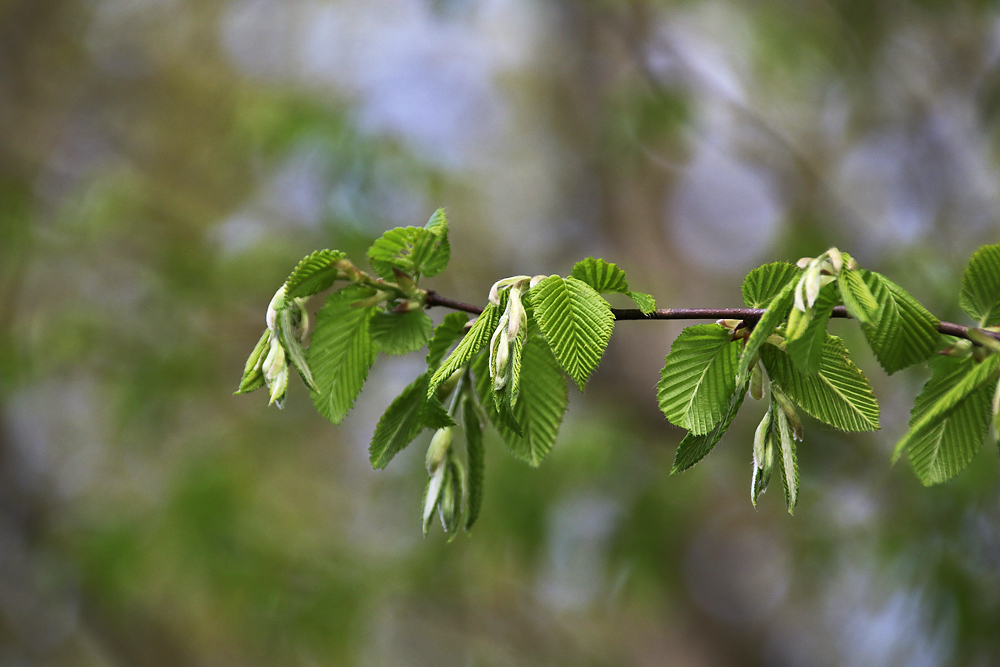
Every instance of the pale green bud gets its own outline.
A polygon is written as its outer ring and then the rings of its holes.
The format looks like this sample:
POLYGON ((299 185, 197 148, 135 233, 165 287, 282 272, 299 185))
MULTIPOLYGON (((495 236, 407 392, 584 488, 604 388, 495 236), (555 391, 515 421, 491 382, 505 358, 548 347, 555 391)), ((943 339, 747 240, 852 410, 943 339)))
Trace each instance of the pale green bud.
POLYGON ((436 431, 427 450, 425 458, 425 463, 428 473, 433 474, 445 460, 451 445, 453 434, 453 427, 444 427, 436 431))
POLYGON ((843 267, 844 263, 843 254, 836 247, 832 247, 827 251, 827 255, 830 261, 834 275, 839 275, 843 267))
POLYGON ((284 301, 286 290, 285 285, 282 285, 276 292, 269 304, 266 315, 266 323, 269 330, 274 331, 277 311, 278 310, 284 307, 284 301))

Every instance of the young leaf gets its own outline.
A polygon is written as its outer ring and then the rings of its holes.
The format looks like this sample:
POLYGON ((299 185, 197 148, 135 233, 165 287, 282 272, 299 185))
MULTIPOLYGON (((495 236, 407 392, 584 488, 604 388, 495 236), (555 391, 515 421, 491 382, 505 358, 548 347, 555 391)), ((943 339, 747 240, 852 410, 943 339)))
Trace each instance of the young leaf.
POLYGON ((468 499, 465 529, 470 530, 478 516, 482 502, 485 458, 483 444, 483 431, 474 399, 471 395, 467 395, 463 401, 462 420, 467 442, 467 459, 469 472, 468 481, 468 499))
POLYGON ((839 293, 835 285, 831 283, 821 289, 818 299, 813 307, 804 312, 794 308, 790 311, 786 331, 786 344, 788 353, 796 368, 807 374, 816 374, 819 370, 824 344, 827 337, 826 330, 833 308, 837 305, 839 293))
POLYGON ((872 325, 872 319, 878 311, 878 303, 865 282, 862 272, 856 269, 843 268, 838 276, 837 283, 840 293, 841 299, 849 314, 863 325, 872 325))
POLYGON ((288 358, 299 373, 307 387, 312 391, 318 390, 306 359, 306 354, 292 321, 294 305, 289 305, 278 312, 276 319, 276 334, 285 350, 288 358))
POLYGON ((394 278, 393 267, 415 276, 434 276, 446 268, 450 255, 450 247, 447 235, 447 224, 443 210, 439 209, 431 218, 425 227, 401 227, 386 231, 369 249, 368 256, 373 269, 384 279, 390 280, 394 278))
POLYGON ((893 458, 894 461, 903 450, 907 448, 914 471, 923 484, 928 486, 946 481, 963 470, 975 455, 987 434, 991 417, 991 400, 1000 364, 1000 356, 992 355, 979 364, 971 357, 936 357, 932 363, 933 374, 916 400, 911 415, 909 431, 897 445, 893 458))
POLYGON ((1000 324, 1000 244, 982 247, 973 254, 963 275, 959 302, 961 307, 972 317, 978 321, 980 327, 1000 324))
POLYGON ((531 292, 534 310, 540 329, 563 369, 572 377, 582 391, 590 374, 600 361, 610 338, 614 325, 614 317, 607 302, 588 284, 574 277, 564 279, 555 275, 542 280, 531 292))
POLYGON ((880 274, 862 269, 864 281, 878 305, 878 309, 872 314, 870 326, 863 326, 864 333, 877 359, 888 375, 924 360, 937 350, 941 337, 937 329, 939 320, 902 288, 880 274))
POLYGON ((553 446, 568 402, 568 395, 565 378, 557 361, 543 338, 536 333, 531 333, 523 349, 522 358, 520 396, 512 416, 521 429, 520 435, 499 414, 492 396, 492 382, 489 376, 488 361, 485 354, 475 359, 472 365, 477 395, 488 417, 502 437, 514 457, 534 467, 538 466, 553 446))
POLYGON ((780 455, 781 469, 784 486, 786 504, 789 514, 793 514, 797 501, 797 496, 799 481, 795 442, 793 436, 793 429, 785 412, 780 406, 774 405, 773 410, 777 427, 778 441, 780 445, 780 455))
POLYGON ((766 308, 773 298, 779 294, 790 283, 796 280, 801 272, 796 266, 785 262, 774 262, 754 269, 747 275, 742 285, 742 293, 745 304, 752 308, 766 308))
POLYGON ((468 315, 461 312, 454 312, 446 315, 442 323, 435 328, 432 339, 428 342, 428 353, 426 359, 427 365, 430 370, 435 370, 439 367, 447 352, 465 333, 465 326, 468 321, 468 315))
POLYGON ((688 327, 673 342, 661 373, 657 395, 660 408, 671 423, 689 430, 696 435, 706 434, 721 421, 728 410, 730 399, 735 389, 735 369, 738 362, 740 342, 732 340, 731 331, 717 324, 705 324, 688 327))
POLYGON ((380 419, 376 427, 369 447, 370 461, 374 469, 382 469, 427 426, 423 418, 429 378, 425 372, 405 388, 402 392, 390 405, 380 419))
POLYGON ((370 332, 373 343, 379 351, 392 355, 401 355, 421 349, 429 340, 433 332, 433 323, 426 313, 420 310, 399 313, 379 311, 374 314, 370 323, 370 332))
POLYGON ((648 294, 634 291, 630 291, 628 295, 637 305, 643 314, 648 315, 656 311, 656 302, 654 297, 648 294))
POLYGON ((291 299, 312 296, 332 286, 338 275, 336 263, 345 257, 345 253, 340 251, 327 249, 316 251, 302 259, 286 280, 286 298, 289 302, 291 299))
MULTIPOLYGON (((736 384, 743 384, 748 381, 751 368, 755 364, 761 347, 774 330, 784 319, 791 308, 794 297, 795 280, 788 280, 779 292, 767 300, 767 309, 754 327, 742 351, 737 370, 736 384)), ((760 296, 755 293, 750 296, 760 296)))
POLYGON ((590 257, 577 263, 573 268, 571 276, 585 282, 601 294, 608 293, 620 293, 629 296, 639 307, 642 312, 648 315, 656 310, 655 300, 651 295, 630 290, 625 272, 615 264, 599 258, 590 257))
POLYGON ((266 328, 261 337, 246 361, 243 375, 238 389, 233 395, 249 393, 264 386, 265 380, 261 367, 264 354, 268 351, 270 336, 270 330, 266 328))
POLYGON ((879 407, 869 383, 861 370, 850 361, 847 349, 839 338, 827 334, 822 350, 818 373, 814 375, 806 374, 793 364, 789 354, 772 345, 764 345, 760 351, 760 357, 773 384, 778 385, 784 393, 813 417, 843 431, 871 431, 879 428, 879 407))
POLYGON ((728 409, 724 417, 709 433, 702 435, 687 434, 679 444, 670 474, 675 475, 693 466, 706 456, 715 446, 728 429, 744 400, 749 384, 748 380, 737 388, 736 392, 731 396, 728 409))
POLYGON ((370 296, 374 290, 355 286, 348 286, 330 295, 318 314, 307 358, 308 363, 313 372, 318 391, 312 392, 312 399, 319 413, 335 424, 339 424, 352 406, 364 383, 377 353, 369 335, 369 322, 375 308, 355 308, 350 304, 370 296))
POLYGON ((753 455, 753 469, 751 491, 752 504, 756 507, 757 502, 761 494, 765 492, 770 480, 773 471, 776 435, 773 415, 774 407, 773 402, 756 428, 753 455))
MULTIPOLYGON (((432 376, 428 389, 428 395, 432 395, 441 383, 448 379, 454 372, 467 364, 490 340, 495 330, 501 314, 504 308, 504 301, 500 306, 489 303, 473 324, 471 328, 458 345, 437 369, 432 376)), ((437 351, 438 343, 432 340, 431 344, 437 351)), ((430 361, 430 351, 427 359, 430 361)))

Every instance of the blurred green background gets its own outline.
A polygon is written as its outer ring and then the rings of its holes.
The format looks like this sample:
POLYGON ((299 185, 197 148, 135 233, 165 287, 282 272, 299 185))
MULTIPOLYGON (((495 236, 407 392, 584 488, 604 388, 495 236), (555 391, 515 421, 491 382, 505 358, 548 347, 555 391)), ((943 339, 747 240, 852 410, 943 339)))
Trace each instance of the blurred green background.
POLYGON ((860 357, 883 405, 882 432, 846 436, 807 422, 799 509, 790 518, 773 488, 755 511, 749 502, 752 433, 764 406, 747 405, 716 452, 690 473, 669 478, 673 450, 683 433, 666 423, 655 404, 658 369, 682 323, 622 322, 584 397, 575 391, 559 443, 539 470, 519 464, 491 439, 483 511, 472 538, 420 537, 424 436, 382 473, 367 465, 367 441, 383 408, 420 370, 421 355, 378 362, 351 416, 338 428, 318 417, 297 381, 284 411, 266 408, 264 393, 232 397, 271 295, 298 259, 315 248, 336 247, 360 256, 386 227, 422 223, 437 206, 449 207, 452 268, 426 285, 454 298, 483 304, 492 281, 511 274, 564 273, 590 253, 622 264, 634 288, 655 294, 663 307, 740 306, 740 280, 757 263, 817 254, 835 244, 905 286, 943 319, 966 322, 956 305, 961 270, 975 247, 1000 240, 1000 9, 995 2, 922 0, 217 0, 0 0, 0 665, 1000 665, 1000 473, 993 441, 960 477, 939 488, 922 489, 904 463, 890 468, 888 458, 926 373, 916 368, 887 379, 846 322, 831 325, 860 357))

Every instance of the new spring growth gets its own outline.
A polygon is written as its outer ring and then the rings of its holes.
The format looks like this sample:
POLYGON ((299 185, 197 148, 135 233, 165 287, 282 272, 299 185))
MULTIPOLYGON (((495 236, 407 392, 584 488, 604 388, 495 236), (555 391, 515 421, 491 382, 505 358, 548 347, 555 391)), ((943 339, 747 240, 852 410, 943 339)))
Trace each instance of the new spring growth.
POLYGON ((444 462, 449 451, 453 435, 453 427, 444 427, 436 431, 427 450, 425 458, 425 464, 429 474, 435 474, 444 462))
MULTIPOLYGON (((522 275, 501 280, 494 284, 490 291, 489 302, 495 305, 500 305, 500 289, 508 289, 508 298, 506 308, 491 339, 489 365, 494 391, 501 391, 506 385, 508 376, 507 372, 512 348, 519 338, 524 336, 527 323, 527 314, 522 301, 523 294, 536 279, 522 275)), ((537 276, 534 278, 542 278, 545 276, 537 276)))
POLYGON ((835 281, 844 266, 844 256, 837 248, 830 248, 827 252, 815 258, 803 257, 796 264, 804 272, 795 290, 795 308, 802 312, 806 312, 814 306, 822 288, 831 282, 835 281))
POLYGON ((261 369, 270 393, 269 404, 277 404, 279 408, 283 406, 283 401, 288 383, 288 365, 284 348, 281 343, 277 325, 278 311, 285 307, 285 285, 277 290, 269 305, 265 319, 267 325, 269 338, 268 343, 270 347, 266 357, 261 361, 261 369))

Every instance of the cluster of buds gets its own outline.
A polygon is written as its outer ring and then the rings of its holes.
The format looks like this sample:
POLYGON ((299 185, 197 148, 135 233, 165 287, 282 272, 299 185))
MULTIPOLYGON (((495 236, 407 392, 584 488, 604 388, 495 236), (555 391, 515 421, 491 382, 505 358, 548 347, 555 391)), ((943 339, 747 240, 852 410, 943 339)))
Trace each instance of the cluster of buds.
POLYGON ((308 324, 308 314, 304 306, 304 299, 297 298, 286 302, 286 289, 283 285, 276 293, 269 304, 265 320, 267 327, 247 362, 244 384, 248 386, 262 379, 269 389, 270 403, 282 407, 289 380, 289 357, 299 368, 308 386, 314 387, 310 371, 304 362, 303 346, 308 324))
POLYGON ((753 450, 753 471, 751 500, 755 507, 758 498, 766 489, 770 480, 782 438, 802 442, 803 432, 801 420, 792 401, 779 390, 772 387, 772 403, 756 429, 753 450))
POLYGON ((460 460, 453 454, 452 447, 453 427, 448 426, 437 430, 432 438, 425 457, 425 462, 429 477, 425 495, 423 511, 423 525, 424 535, 428 532, 435 508, 437 509, 444 530, 452 534, 456 534, 459 526, 466 486, 465 469, 460 460))
POLYGON ((806 312, 814 306, 823 287, 835 280, 845 266, 849 269, 857 269, 858 265, 854 259, 849 256, 845 259, 844 255, 836 248, 831 248, 817 258, 803 257, 796 264, 804 272, 795 290, 794 300, 795 308, 802 312, 806 312))
POLYGON ((494 391, 501 392, 508 382, 511 356, 519 352, 527 333, 527 313, 523 301, 523 295, 547 276, 540 275, 532 277, 524 275, 499 280, 490 289, 489 302, 496 306, 501 305, 500 290, 508 289, 508 297, 505 310, 491 339, 489 354, 489 369, 494 391))

